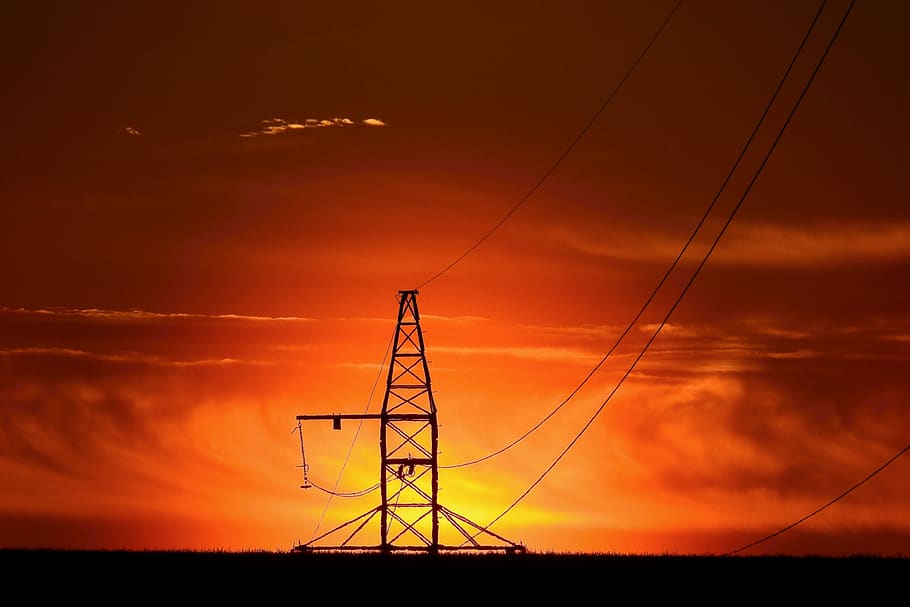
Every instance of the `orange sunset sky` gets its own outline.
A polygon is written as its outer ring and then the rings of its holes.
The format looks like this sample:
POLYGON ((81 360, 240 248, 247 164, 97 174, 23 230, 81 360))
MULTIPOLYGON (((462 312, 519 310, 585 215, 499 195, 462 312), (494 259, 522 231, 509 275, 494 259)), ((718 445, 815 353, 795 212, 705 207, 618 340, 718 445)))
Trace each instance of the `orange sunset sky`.
MULTIPOLYGON (((285 550, 376 505, 378 496, 331 500, 315 489, 302 490, 296 414, 378 412, 385 375, 371 393, 395 325, 397 290, 417 287, 455 260, 509 213, 552 166, 609 97, 676 5, 675 0, 572 2, 27 2, 4 10, 0 221, 0 547, 251 549, 285 550)), ((557 466, 492 530, 535 551, 723 553, 762 538, 813 512, 869 475, 910 443, 910 241, 908 4, 897 0, 858 0, 774 152, 708 262, 630 376, 557 466)), ((490 237, 452 268, 421 288, 418 296, 440 423, 440 465, 453 465, 487 455, 519 437, 561 403, 613 346, 686 242, 734 164, 822 3, 814 1, 684 0, 622 87, 554 172, 490 237)), ((440 470, 440 502, 480 524, 491 522, 549 466, 606 399, 669 309, 745 190, 851 2, 826 1, 804 50, 748 152, 676 270, 606 363, 564 408, 517 446, 481 464, 440 470)), ((906 454, 829 508, 746 553, 910 554, 910 455, 906 454)), ((312 480, 353 492, 378 482, 378 425, 307 423, 303 426, 312 480)))

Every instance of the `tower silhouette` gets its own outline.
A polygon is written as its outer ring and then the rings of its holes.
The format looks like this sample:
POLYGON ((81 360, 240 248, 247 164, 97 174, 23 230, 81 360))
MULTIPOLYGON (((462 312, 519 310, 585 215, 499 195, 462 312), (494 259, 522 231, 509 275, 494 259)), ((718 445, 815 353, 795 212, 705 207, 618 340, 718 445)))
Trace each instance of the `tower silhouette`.
POLYGON ((340 430, 344 419, 379 420, 380 481, 379 486, 381 498, 379 505, 307 542, 293 547, 298 551, 412 551, 436 554, 442 551, 497 551, 509 553, 525 552, 524 546, 513 542, 450 510, 439 503, 439 479, 438 452, 439 426, 417 302, 418 290, 403 290, 398 293, 399 308, 382 408, 380 414, 347 414, 297 415, 298 424, 308 420, 332 420, 334 429, 340 430), (361 538, 369 533, 368 524, 379 514, 379 540, 377 544, 363 542, 361 538), (337 536, 356 523, 344 539, 333 546, 321 543, 337 536))

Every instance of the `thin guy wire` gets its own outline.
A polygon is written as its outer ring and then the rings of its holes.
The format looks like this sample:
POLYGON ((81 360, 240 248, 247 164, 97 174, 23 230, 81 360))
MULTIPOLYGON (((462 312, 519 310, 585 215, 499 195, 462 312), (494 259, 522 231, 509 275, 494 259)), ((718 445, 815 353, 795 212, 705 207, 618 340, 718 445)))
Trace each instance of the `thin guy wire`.
POLYGON ((666 18, 650 41, 608 97, 571 143, 562 153, 555 162, 534 185, 524 197, 497 223, 478 240, 457 258, 435 274, 417 286, 416 290, 423 288, 447 272, 483 243, 515 213, 519 208, 523 206, 557 168, 584 136, 615 96, 656 41, 670 20, 681 4, 683 0, 678 0, 666 18))
POLYGON ((538 429, 560 410, 581 390, 612 354, 635 325, 654 299, 671 274, 675 269, 707 220, 723 192, 743 159, 776 99, 802 51, 826 4, 826 0, 822 0, 816 14, 792 59, 739 155, 723 181, 721 186, 679 253, 664 274, 637 313, 609 350, 573 391, 555 408, 530 429, 507 445, 483 457, 458 464, 439 466, 448 469, 470 466, 495 457, 516 445, 538 429))

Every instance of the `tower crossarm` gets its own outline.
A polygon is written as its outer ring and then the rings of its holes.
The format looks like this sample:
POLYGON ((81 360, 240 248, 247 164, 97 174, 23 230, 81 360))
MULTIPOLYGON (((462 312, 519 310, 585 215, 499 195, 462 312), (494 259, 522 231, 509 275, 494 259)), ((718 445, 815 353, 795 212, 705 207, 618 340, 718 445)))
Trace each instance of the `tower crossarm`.
POLYGON ((332 420, 341 419, 364 420, 381 420, 384 418, 388 421, 429 421, 432 416, 428 414, 406 413, 399 414, 391 413, 385 414, 307 414, 295 416, 297 420, 332 420))

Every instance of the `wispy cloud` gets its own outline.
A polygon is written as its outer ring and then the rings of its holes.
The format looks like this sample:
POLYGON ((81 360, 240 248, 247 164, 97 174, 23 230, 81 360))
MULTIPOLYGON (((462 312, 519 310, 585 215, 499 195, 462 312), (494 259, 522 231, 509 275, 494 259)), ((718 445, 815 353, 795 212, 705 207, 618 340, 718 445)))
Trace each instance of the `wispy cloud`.
POLYGON ((526 330, 531 332, 557 336, 588 338, 597 338, 612 337, 621 332, 623 328, 619 325, 582 325, 576 326, 564 325, 560 326, 554 325, 517 325, 521 329, 526 330))
MULTIPOLYGON (((910 222, 876 223, 827 223, 816 225, 786 225, 763 222, 734 224, 720 243, 712 258, 715 263, 761 267, 779 267, 812 268, 836 265, 900 261, 910 259, 910 222)), ((564 228, 554 228, 547 233, 546 238, 566 248, 594 257, 662 262, 668 262, 676 256, 689 234, 671 234, 630 230, 605 234, 578 233, 564 228)), ((690 256, 701 256, 716 232, 705 232, 690 251, 690 256)))
MULTIPOLYGON (((904 326, 882 327, 873 322, 865 325, 831 326, 826 324, 797 326, 777 325, 762 319, 744 319, 732 324, 703 325, 699 326, 666 324, 661 331, 661 340, 650 350, 649 361, 669 361, 674 364, 682 360, 710 357, 721 357, 725 360, 734 360, 758 362, 762 359, 785 360, 830 360, 903 361, 910 356, 900 344, 910 340, 904 326)), ((655 333, 658 324, 638 324, 640 334, 649 335, 655 333)))
POLYGON ((766 354, 770 358, 786 360, 791 359, 803 359, 818 358, 824 356, 830 356, 830 353, 824 352, 819 352, 803 348, 801 348, 796 350, 787 352, 770 352, 766 354))
POLYGON ((178 360, 135 352, 119 353, 99 353, 70 348, 56 348, 29 347, 23 348, 0 349, 0 356, 59 356, 71 358, 83 358, 106 362, 138 364, 167 367, 189 367, 244 364, 249 365, 257 365, 272 364, 267 361, 229 358, 212 358, 188 360, 178 360))
POLYGON ((812 267, 829 265, 903 260, 910 259, 910 222, 894 223, 867 223, 835 224, 816 226, 786 226, 764 223, 745 224, 733 230, 723 250, 719 250, 719 260, 729 263, 755 265, 807 266, 812 267))
POLYGON ((261 322, 309 322, 315 320, 310 318, 294 316, 270 316, 235 314, 212 314, 169 312, 155 312, 136 309, 118 310, 87 308, 45 308, 35 309, 0 307, 0 314, 14 314, 78 318, 119 321, 142 321, 168 319, 198 319, 261 322))
POLYGON ((910 342, 910 334, 892 334, 890 335, 883 335, 882 339, 890 341, 906 342, 910 342))
POLYGON ((382 364, 373 362, 373 363, 345 362, 341 362, 331 366, 339 368, 365 369, 370 370, 377 370, 384 366, 384 361, 382 364))
POLYGON ((386 126, 382 120, 374 118, 369 118, 356 122, 348 118, 335 117, 330 119, 307 118, 301 121, 291 121, 281 118, 272 118, 262 120, 258 129, 244 132, 238 135, 243 138, 252 138, 267 135, 277 135, 291 131, 307 129, 352 126, 359 124, 369 126, 386 126))
MULTIPOLYGON (((697 337, 698 334, 694 327, 677 325, 667 322, 661 329, 661 335, 672 335, 676 337, 697 337)), ((654 333, 660 325, 656 323, 642 324, 638 328, 643 332, 649 334, 654 333)))
POLYGON ((480 316, 465 315, 457 316, 446 316, 430 314, 421 314, 422 318, 430 320, 460 323, 464 323, 485 322, 490 320, 489 318, 480 316))
POLYGON ((125 125, 119 129, 118 133, 122 136, 127 136, 134 137, 141 136, 142 132, 137 128, 131 125, 125 125))
POLYGON ((433 348, 434 352, 449 353, 470 356, 501 356, 534 360, 557 360, 569 362, 593 362, 597 357, 587 352, 567 348, 549 347, 503 347, 495 346, 489 347, 443 346, 438 345, 433 348))

